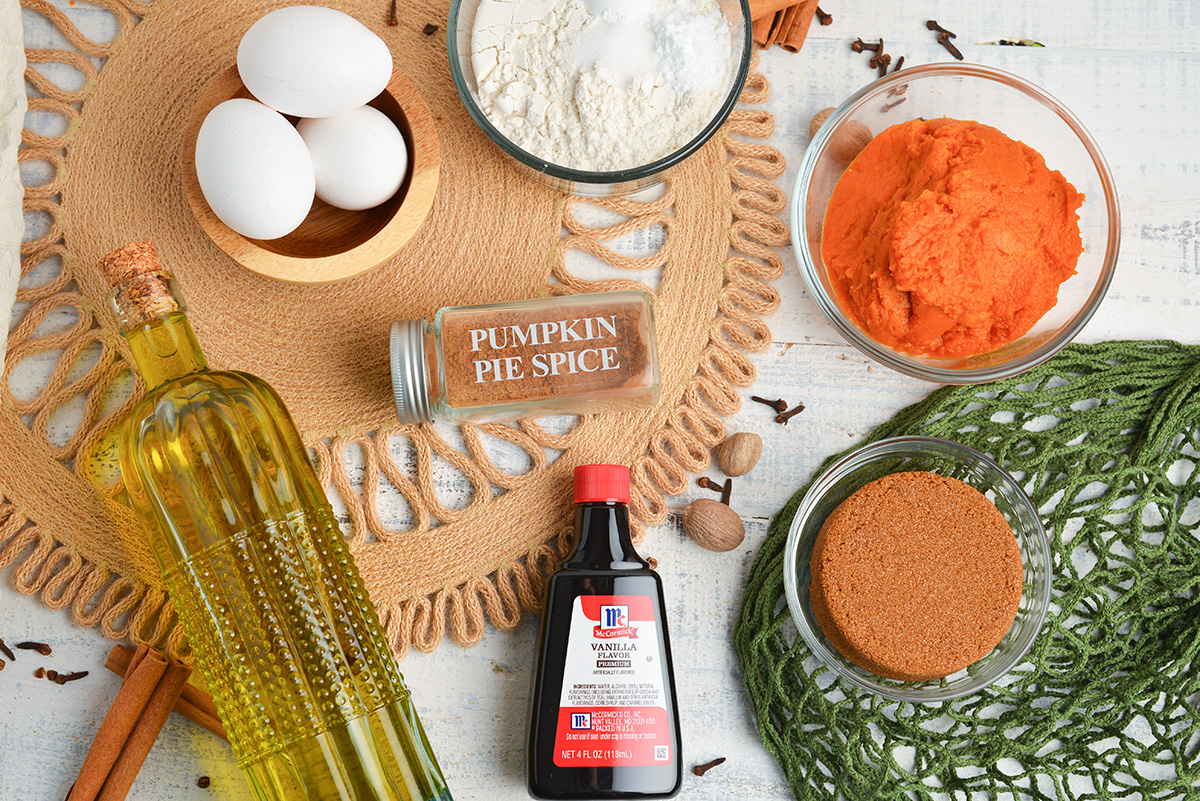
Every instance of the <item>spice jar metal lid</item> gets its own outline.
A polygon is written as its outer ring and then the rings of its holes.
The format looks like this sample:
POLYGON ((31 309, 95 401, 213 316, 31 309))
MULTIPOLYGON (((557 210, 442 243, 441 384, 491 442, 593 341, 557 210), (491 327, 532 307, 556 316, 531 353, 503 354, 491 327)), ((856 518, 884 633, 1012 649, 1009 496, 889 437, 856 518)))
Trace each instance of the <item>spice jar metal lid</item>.
POLYGON ((402 424, 411 424, 432 422, 433 414, 428 393, 427 361, 425 355, 425 323, 421 320, 400 320, 392 323, 390 339, 390 354, 392 385, 398 418, 402 424))

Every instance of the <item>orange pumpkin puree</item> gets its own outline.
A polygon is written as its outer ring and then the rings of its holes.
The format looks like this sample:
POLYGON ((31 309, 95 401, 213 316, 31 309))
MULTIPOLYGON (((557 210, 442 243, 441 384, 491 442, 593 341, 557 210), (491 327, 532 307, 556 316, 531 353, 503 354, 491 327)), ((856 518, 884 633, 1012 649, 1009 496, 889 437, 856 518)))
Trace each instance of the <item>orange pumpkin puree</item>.
POLYGON ((989 352, 1024 335, 1057 301, 1058 286, 1073 275, 1082 247, 1077 211, 1085 199, 1059 172, 1048 169, 1040 153, 989 126, 945 118, 896 124, 876 136, 851 163, 833 190, 824 221, 822 255, 831 281, 851 319, 881 344, 910 354, 952 359, 989 352))

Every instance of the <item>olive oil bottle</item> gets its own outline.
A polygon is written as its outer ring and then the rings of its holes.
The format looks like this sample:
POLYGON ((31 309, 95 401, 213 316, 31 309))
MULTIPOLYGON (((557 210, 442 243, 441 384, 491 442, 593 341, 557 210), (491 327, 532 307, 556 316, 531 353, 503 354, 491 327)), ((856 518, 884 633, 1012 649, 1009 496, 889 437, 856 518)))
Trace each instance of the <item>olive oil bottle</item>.
POLYGON ((122 473, 132 505, 140 515, 199 668, 213 695, 234 751, 258 801, 444 801, 451 798, 380 625, 296 427, 278 395, 264 381, 244 373, 212 371, 203 356, 170 273, 163 269, 152 243, 136 243, 106 256, 100 267, 113 288, 111 302, 148 391, 124 424, 120 447, 122 473))

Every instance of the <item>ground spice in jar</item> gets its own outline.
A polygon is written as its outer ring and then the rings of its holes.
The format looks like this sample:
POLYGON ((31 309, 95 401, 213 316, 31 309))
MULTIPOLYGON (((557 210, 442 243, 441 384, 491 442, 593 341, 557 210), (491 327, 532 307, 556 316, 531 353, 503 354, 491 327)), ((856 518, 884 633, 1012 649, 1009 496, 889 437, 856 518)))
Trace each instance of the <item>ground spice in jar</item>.
POLYGON ((857 490, 830 514, 817 537, 811 560, 811 607, 826 638, 849 661, 880 676, 907 682, 945 677, 979 660, 995 647, 1013 624, 1021 596, 1023 575, 1020 553, 1014 534, 1001 513, 982 493, 962 481, 927 472, 904 472, 883 477, 857 490))
POLYGON ((426 422, 438 416, 456 420, 502 420, 538 413, 607 411, 652 404, 657 400, 659 381, 654 334, 652 298, 643 292, 618 292, 548 298, 484 306, 444 308, 438 312, 432 325, 417 320, 394 323, 392 334, 392 369, 398 416, 403 423, 426 422))

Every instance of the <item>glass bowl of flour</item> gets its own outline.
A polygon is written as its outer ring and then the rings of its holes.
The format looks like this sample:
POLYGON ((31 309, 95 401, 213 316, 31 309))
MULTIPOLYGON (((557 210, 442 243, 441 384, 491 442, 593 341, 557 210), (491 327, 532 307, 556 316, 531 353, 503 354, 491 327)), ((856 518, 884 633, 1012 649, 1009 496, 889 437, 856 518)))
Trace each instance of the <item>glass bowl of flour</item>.
POLYGON ((453 0, 449 18, 449 60, 455 86, 469 114, 493 142, 539 180, 565 192, 592 197, 626 194, 661 182, 671 169, 705 144, 728 118, 745 84, 752 50, 748 0, 453 0))

